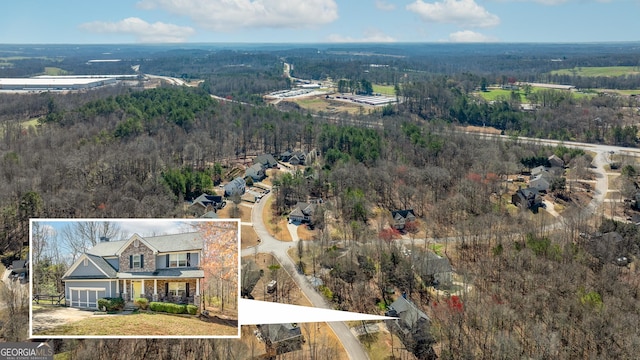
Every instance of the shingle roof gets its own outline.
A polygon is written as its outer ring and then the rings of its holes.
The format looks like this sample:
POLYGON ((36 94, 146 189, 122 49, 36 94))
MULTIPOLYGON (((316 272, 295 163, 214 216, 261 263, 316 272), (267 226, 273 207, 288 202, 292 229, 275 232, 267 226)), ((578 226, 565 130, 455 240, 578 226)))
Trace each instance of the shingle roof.
POLYGON ((115 278, 117 273, 115 269, 105 260, 102 257, 89 254, 85 254, 90 260, 94 262, 99 269, 106 273, 108 278, 115 278))
POLYGON ((148 278, 164 277, 169 278, 204 278, 204 271, 199 269, 191 268, 167 268, 165 269, 159 269, 153 272, 137 272, 133 273, 125 272, 121 272, 117 273, 117 277, 123 279, 148 278))
POLYGON ((416 305, 408 300, 401 296, 389 306, 397 312, 399 317, 404 323, 408 328, 413 328, 421 318, 428 321, 430 320, 426 314, 416 307, 416 305))
MULTIPOLYGON (((160 252, 167 252, 189 250, 201 250, 203 247, 203 241, 199 233, 195 232, 190 233, 176 234, 150 237, 144 237, 145 240, 160 252)), ((97 244, 86 252, 89 254, 100 256, 116 256, 116 252, 129 240, 102 242, 97 244)))
POLYGON ((415 217, 414 211, 411 209, 405 209, 403 210, 399 210, 391 211, 392 217, 395 219, 397 215, 400 215, 401 217, 406 219, 409 214, 413 215, 415 217))

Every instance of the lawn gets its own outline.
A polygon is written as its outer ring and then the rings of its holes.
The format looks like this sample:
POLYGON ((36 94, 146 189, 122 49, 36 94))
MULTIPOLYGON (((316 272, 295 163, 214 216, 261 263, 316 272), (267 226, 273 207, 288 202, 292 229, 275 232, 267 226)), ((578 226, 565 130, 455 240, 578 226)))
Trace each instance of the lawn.
POLYGON ((45 75, 55 76, 66 75, 69 73, 67 71, 57 67, 45 67, 44 70, 45 75))
POLYGON ((630 75, 635 75, 640 74, 640 68, 637 66, 611 66, 609 67, 575 67, 572 69, 566 69, 556 70, 551 72, 552 75, 573 75, 587 77, 612 77, 630 75))
POLYGON ((395 86, 393 85, 383 85, 373 84, 372 87, 373 87, 373 91, 374 93, 378 93, 384 95, 394 96, 396 95, 395 90, 395 86))
POLYGON ((36 335, 106 335, 129 336, 179 335, 190 336, 236 336, 238 331, 237 326, 228 325, 224 320, 220 323, 212 322, 205 322, 193 317, 151 313, 139 313, 127 315, 95 315, 79 321, 59 326, 53 329, 41 332, 36 335))
POLYGON ((258 236, 252 226, 245 225, 241 225, 241 248, 243 249, 257 245, 258 236))
POLYGON ((298 238, 301 240, 313 240, 313 236, 317 233, 316 232, 315 230, 309 230, 306 225, 298 225, 297 228, 298 238))
POLYGON ((272 210, 273 196, 269 196, 267 199, 263 209, 262 218, 267 229, 270 235, 274 237, 279 240, 288 242, 292 241, 291 236, 287 228, 287 219, 283 216, 275 219, 272 210))
POLYGON ((232 216, 233 210, 235 204, 229 200, 226 205, 223 209, 218 210, 217 214, 221 218, 239 218, 243 222, 251 222, 251 208, 242 205, 238 205, 238 212, 236 216, 232 216))

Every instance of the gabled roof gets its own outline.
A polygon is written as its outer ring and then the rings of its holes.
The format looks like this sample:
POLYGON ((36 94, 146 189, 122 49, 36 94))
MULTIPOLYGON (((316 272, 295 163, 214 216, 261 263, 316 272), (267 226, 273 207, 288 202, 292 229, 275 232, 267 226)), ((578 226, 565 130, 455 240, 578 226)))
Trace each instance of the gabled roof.
POLYGON ((399 215, 401 217, 405 219, 409 216, 410 213, 414 218, 415 216, 414 211, 411 209, 406 209, 402 210, 399 210, 391 211, 392 217, 397 220, 399 215))
POLYGON ((216 204, 222 202, 222 196, 216 195, 209 195, 205 193, 203 193, 195 199, 193 200, 193 204, 191 205, 195 205, 197 204, 202 206, 206 208, 210 205, 216 204))
MULTIPOLYGON (((103 273, 105 278, 116 278, 117 273, 115 269, 105 260, 102 257, 85 253, 78 258, 78 259, 65 273, 62 277, 62 279, 69 278, 77 278, 75 277, 70 277, 77 268, 86 259, 96 267, 99 271, 103 273)), ((89 277, 92 278, 98 278, 94 275, 89 277)))
POLYGON ((270 154, 263 154, 256 157, 256 162, 268 167, 274 167, 278 164, 277 163, 276 159, 270 154))
POLYGON ((266 324, 258 326, 264 338, 269 340, 271 344, 273 344, 284 341, 289 340, 301 336, 301 329, 297 326, 293 326, 293 324, 266 324))
POLYGON ((442 257, 430 251, 415 251, 412 255, 414 264, 421 264, 416 266, 421 270, 423 274, 432 275, 442 273, 452 272, 452 267, 449 261, 446 257, 442 257))
POLYGON ((401 296, 395 301, 390 305, 390 309, 395 310, 398 316, 405 326, 409 328, 413 328, 419 321, 421 319, 428 321, 430 321, 429 317, 422 311, 416 307, 414 303, 401 296))
MULTIPOLYGON (((153 244, 153 247, 159 252, 171 252, 193 250, 201 250, 203 247, 203 241, 199 233, 194 232, 180 234, 164 235, 144 238, 146 242, 153 244)), ((106 256, 117 256, 117 253, 128 240, 118 241, 101 242, 86 252, 89 254, 105 257, 106 256)))
POLYGON ((298 202, 295 207, 293 211, 289 214, 291 215, 296 216, 311 216, 315 210, 315 204, 311 203, 302 202, 298 202))
POLYGON ((129 240, 125 241, 123 245, 118 250, 115 255, 119 255, 135 241, 137 240, 144 244, 146 246, 153 251, 154 255, 158 253, 158 249, 152 245, 146 240, 137 234, 134 234, 129 240))

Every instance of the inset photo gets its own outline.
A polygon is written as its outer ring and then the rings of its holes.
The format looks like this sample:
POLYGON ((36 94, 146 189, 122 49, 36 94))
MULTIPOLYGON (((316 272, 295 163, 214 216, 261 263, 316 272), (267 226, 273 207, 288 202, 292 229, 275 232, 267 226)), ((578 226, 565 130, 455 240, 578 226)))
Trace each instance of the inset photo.
POLYGON ((31 338, 128 337, 191 337, 236 338, 240 336, 238 322, 240 224, 238 220, 137 219, 32 219, 30 223, 30 274, 31 278, 30 333, 31 338))

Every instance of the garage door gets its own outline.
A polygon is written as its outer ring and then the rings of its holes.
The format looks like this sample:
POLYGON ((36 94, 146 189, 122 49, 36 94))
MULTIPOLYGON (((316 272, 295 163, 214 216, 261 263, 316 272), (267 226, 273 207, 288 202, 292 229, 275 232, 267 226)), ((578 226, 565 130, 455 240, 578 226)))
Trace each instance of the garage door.
POLYGON ((87 308, 93 308, 97 309, 97 299, 106 297, 106 288, 102 288, 90 287, 92 288, 70 287, 70 307, 87 308))

